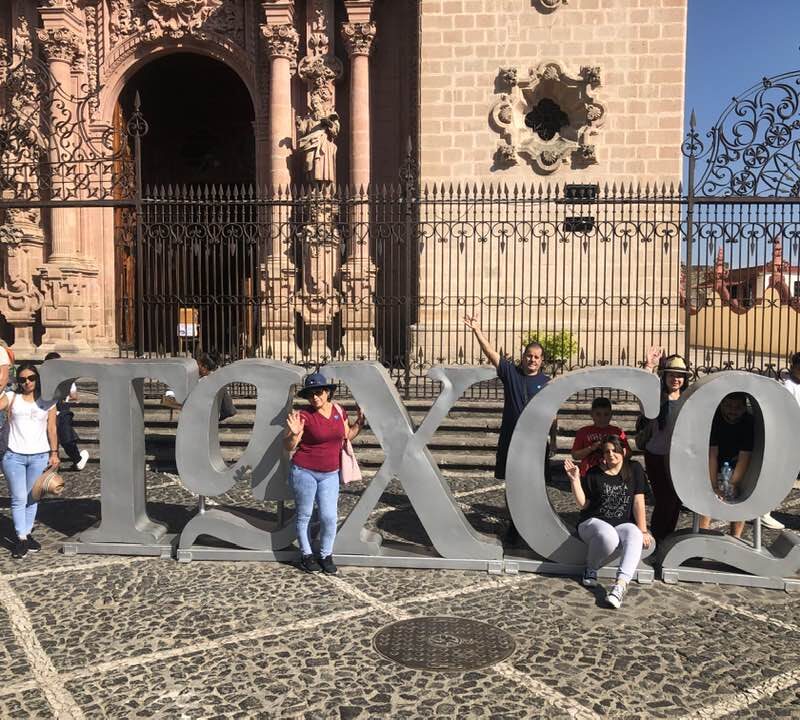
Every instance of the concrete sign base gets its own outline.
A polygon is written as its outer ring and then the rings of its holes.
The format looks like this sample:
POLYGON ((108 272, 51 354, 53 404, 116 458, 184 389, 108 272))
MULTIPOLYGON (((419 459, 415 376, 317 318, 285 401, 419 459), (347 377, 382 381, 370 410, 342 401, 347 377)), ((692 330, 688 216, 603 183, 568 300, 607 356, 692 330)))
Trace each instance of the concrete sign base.
POLYGON ((143 556, 157 557, 161 559, 172 559, 177 543, 178 535, 169 533, 162 536, 158 542, 145 544, 135 543, 100 542, 83 541, 77 537, 69 539, 62 544, 62 551, 64 555, 69 556, 84 554, 143 556))

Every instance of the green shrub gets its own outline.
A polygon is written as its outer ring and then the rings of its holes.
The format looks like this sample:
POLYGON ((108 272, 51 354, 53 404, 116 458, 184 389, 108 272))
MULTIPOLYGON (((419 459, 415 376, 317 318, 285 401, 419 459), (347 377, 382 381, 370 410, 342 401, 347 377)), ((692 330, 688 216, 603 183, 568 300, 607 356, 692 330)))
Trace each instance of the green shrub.
POLYGON ((545 364, 550 365, 554 371, 567 363, 577 353, 578 343, 572 333, 566 330, 562 330, 554 333, 547 333, 536 331, 532 331, 522 337, 523 346, 533 342, 538 342, 542 347, 544 351, 545 364))

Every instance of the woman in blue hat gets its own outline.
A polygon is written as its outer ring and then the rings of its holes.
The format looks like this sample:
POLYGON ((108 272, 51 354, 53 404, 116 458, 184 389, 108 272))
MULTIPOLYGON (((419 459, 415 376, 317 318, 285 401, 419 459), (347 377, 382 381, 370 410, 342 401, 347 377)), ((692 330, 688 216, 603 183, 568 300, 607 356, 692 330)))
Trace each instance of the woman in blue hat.
POLYGON ((291 412, 288 417, 285 447, 293 454, 289 481, 295 497, 297 534, 301 552, 301 568, 307 572, 321 571, 334 575, 337 569, 331 557, 337 526, 340 460, 345 434, 351 441, 358 435, 364 423, 364 417, 359 409, 354 423, 348 423, 346 411, 331 401, 336 388, 318 371, 307 376, 298 395, 308 401, 310 409, 291 412), (308 529, 315 502, 318 507, 320 523, 320 556, 318 561, 312 552, 308 529))

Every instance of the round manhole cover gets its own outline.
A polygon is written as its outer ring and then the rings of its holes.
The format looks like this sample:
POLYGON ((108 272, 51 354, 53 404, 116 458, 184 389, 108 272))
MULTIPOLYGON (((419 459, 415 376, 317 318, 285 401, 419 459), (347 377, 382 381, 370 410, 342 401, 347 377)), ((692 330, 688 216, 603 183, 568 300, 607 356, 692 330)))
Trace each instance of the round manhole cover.
POLYGON ((515 643, 511 635, 489 624, 457 617, 423 617, 395 622, 381 629, 373 638, 373 645, 380 654, 389 659, 415 669, 438 671, 464 671, 484 668, 504 660, 512 654, 515 648, 515 643))

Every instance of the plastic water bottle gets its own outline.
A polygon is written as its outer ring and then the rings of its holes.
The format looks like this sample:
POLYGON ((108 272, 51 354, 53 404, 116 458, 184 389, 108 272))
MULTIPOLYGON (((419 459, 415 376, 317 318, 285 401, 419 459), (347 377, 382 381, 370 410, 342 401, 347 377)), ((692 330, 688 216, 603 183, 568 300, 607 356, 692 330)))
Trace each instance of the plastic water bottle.
POLYGON ((733 488, 730 481, 733 473, 733 470, 729 462, 725 461, 723 463, 719 473, 719 477, 720 489, 722 496, 725 501, 731 501, 733 498, 733 488))

